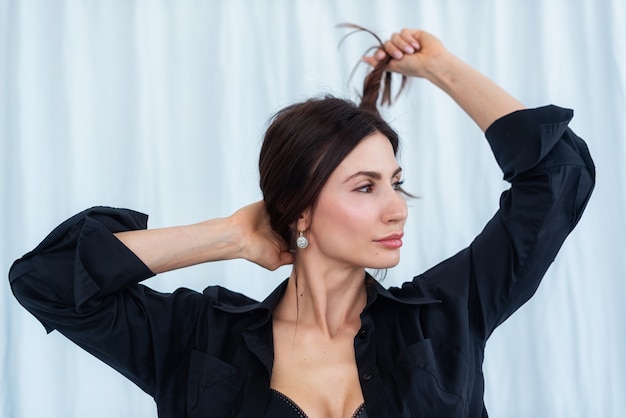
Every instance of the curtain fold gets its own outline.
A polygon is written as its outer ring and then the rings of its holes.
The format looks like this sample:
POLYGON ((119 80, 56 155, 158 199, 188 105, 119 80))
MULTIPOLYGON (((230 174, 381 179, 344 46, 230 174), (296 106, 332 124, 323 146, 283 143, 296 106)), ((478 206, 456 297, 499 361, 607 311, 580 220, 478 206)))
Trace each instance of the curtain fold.
MULTIPOLYGON (((228 215, 241 206, 259 199, 257 157, 264 130, 272 114, 289 103, 324 94, 356 99, 366 68, 357 63, 374 39, 359 33, 338 44, 347 31, 335 26, 346 21, 366 26, 385 38, 404 27, 420 27, 438 36, 447 47, 532 107, 551 103, 576 109, 571 128, 587 140, 598 169, 598 185, 584 217, 555 260, 536 296, 496 331, 486 347, 486 405, 493 417, 616 417, 625 409, 626 331, 620 319, 625 314, 626 234, 626 118, 626 5, 620 0, 563 0, 515 2, 496 1, 320 0, 147 1, 0 0, 0 270, 7 272, 13 260, 34 247, 54 226, 83 208, 100 204, 131 208, 150 214, 150 227, 185 224, 228 215)), ((422 80, 412 80, 398 103, 382 112, 402 136, 401 160, 406 174, 406 188, 422 198, 411 201, 402 264, 388 272, 384 285, 398 285, 466 246, 497 208, 499 194, 506 186, 479 129, 447 96, 422 80)), ((156 417, 154 402, 136 387, 56 333, 47 336, 39 323, 17 304, 6 281, 0 288, 0 415, 7 417, 156 417)), ((289 274, 286 268, 271 273, 242 261, 198 266, 151 279, 152 287, 166 291, 182 286, 199 290, 216 283, 261 299, 289 274)))

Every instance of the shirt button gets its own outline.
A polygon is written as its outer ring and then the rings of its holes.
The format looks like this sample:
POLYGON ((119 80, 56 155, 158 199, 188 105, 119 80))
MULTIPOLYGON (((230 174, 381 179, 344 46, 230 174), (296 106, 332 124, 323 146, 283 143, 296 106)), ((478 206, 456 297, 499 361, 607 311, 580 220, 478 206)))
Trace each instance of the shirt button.
POLYGON ((361 329, 359 333, 360 334, 358 334, 361 339, 365 339, 367 336, 367 331, 365 329, 361 329))
POLYGON ((362 377, 364 381, 370 381, 372 379, 373 375, 371 373, 367 372, 363 374, 362 377))

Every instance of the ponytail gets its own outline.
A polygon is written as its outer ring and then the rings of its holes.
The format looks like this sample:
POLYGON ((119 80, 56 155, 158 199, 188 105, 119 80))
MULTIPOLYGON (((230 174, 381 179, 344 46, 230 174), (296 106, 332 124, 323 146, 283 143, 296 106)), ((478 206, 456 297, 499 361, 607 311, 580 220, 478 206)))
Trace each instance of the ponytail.
MULTIPOLYGON (((378 113, 377 103, 381 96, 380 105, 392 105, 391 91, 392 83, 392 73, 386 70, 392 59, 391 55, 386 53, 385 58, 378 62, 376 66, 368 73, 364 80, 363 89, 361 100, 359 107, 378 113)), ((354 31, 344 36, 340 42, 341 43, 346 37, 358 32, 364 31, 373 36, 378 41, 378 46, 369 48, 364 55, 375 49, 380 49, 385 52, 384 45, 381 39, 372 31, 363 27, 349 23, 345 23, 337 26, 354 29, 354 31)), ((400 87, 394 99, 395 101, 405 86, 408 78, 402 74, 402 79, 400 87)))

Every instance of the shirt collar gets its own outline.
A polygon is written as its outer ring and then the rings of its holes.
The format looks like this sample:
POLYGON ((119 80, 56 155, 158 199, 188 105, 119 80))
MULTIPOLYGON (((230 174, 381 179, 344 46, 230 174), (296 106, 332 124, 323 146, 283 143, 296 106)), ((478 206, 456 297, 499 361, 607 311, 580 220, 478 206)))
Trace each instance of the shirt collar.
POLYGON ((418 305, 436 303, 442 302, 440 300, 417 295, 412 295, 400 288, 394 287, 388 289, 383 287, 380 283, 369 274, 366 274, 367 298, 367 303, 364 311, 366 311, 379 297, 394 301, 394 302, 406 305, 418 305))
POLYGON ((286 279, 276 288, 261 302, 253 301, 247 304, 235 305, 218 301, 214 308, 218 309, 225 312, 236 314, 250 314, 257 313, 259 316, 257 320, 252 323, 249 329, 254 330, 266 324, 270 320, 272 312, 279 302, 287 287, 288 279, 286 279))
MULTIPOLYGON (((276 288, 261 302, 251 301, 251 303, 239 305, 234 305, 222 302, 218 302, 214 307, 222 311, 236 314, 243 313, 253 313, 257 312, 259 316, 258 320, 252 323, 249 329, 254 330, 264 325, 270 320, 272 312, 279 302, 287 287, 288 279, 286 279, 276 288)), ((388 289, 384 288, 379 282, 368 273, 366 273, 367 301, 365 311, 380 297, 386 299, 405 305, 418 305, 436 303, 442 302, 440 300, 417 295, 411 295, 401 289, 396 287, 388 289)))

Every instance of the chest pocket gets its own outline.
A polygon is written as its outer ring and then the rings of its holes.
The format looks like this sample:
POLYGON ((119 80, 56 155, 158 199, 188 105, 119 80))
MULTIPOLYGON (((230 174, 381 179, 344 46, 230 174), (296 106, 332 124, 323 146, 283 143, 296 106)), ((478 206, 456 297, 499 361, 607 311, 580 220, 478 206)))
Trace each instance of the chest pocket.
POLYGON ((235 367, 217 358, 198 351, 193 351, 191 356, 187 396, 188 418, 205 417, 229 417, 243 381, 243 376, 235 367))
POLYGON ((431 339, 425 339, 406 348, 397 358, 392 368, 393 375, 402 394, 404 401, 409 408, 413 416, 420 417, 458 417, 467 416, 467 411, 459 386, 452 383, 454 375, 462 370, 452 371, 458 361, 458 355, 456 361, 450 358, 446 362, 446 357, 452 357, 452 353, 439 359, 434 356, 431 339))

